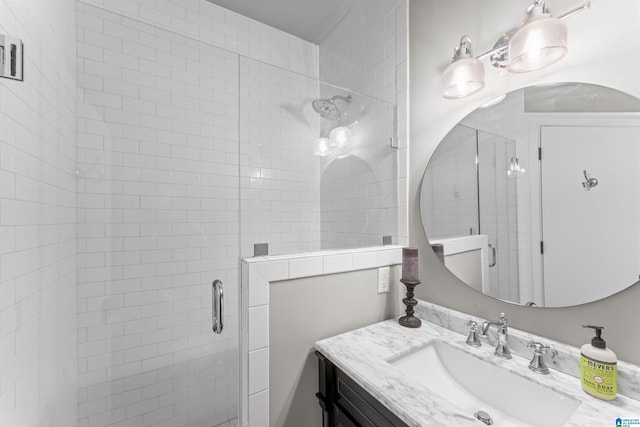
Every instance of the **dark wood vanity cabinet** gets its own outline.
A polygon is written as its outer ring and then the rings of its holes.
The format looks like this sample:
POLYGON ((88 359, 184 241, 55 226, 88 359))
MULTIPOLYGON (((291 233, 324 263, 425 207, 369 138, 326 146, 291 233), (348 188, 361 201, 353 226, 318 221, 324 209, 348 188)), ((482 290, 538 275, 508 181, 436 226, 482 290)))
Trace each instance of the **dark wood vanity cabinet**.
POLYGON ((323 427, 399 427, 408 426, 366 391, 319 352, 315 352, 318 359, 319 377, 319 390, 316 394, 323 412, 323 427))

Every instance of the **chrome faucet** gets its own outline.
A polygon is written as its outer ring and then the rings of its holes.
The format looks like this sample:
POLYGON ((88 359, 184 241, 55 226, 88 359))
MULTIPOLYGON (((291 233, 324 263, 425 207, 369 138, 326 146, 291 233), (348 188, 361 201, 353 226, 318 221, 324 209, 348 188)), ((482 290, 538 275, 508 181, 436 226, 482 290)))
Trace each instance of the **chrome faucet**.
POLYGON ((511 352, 509 348, 507 343, 508 337, 508 322, 506 318, 504 313, 501 313, 499 317, 497 322, 492 322, 486 321, 482 323, 481 331, 482 337, 487 337, 487 332, 491 325, 496 326, 497 332, 497 345, 494 352, 495 355, 502 358, 508 359, 512 358, 511 352))
POLYGON ((528 366, 532 371, 543 374, 549 374, 549 369, 543 357, 543 354, 546 353, 549 348, 549 346, 531 340, 528 344, 528 348, 534 348, 534 354, 531 361, 528 366))
POLYGON ((469 320, 466 325, 470 327, 469 334, 466 341, 466 344, 474 347, 478 347, 481 346, 481 342, 478 335, 477 324, 478 323, 472 320, 469 320))

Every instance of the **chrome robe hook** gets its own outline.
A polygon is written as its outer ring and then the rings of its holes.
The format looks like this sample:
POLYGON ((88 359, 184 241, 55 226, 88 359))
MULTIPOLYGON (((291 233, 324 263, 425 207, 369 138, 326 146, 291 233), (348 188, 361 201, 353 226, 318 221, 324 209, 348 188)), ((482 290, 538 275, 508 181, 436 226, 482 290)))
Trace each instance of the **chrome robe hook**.
POLYGON ((586 181, 582 183, 583 186, 587 191, 594 187, 598 185, 599 182, 598 179, 592 177, 590 178, 586 170, 583 171, 584 175, 586 181))

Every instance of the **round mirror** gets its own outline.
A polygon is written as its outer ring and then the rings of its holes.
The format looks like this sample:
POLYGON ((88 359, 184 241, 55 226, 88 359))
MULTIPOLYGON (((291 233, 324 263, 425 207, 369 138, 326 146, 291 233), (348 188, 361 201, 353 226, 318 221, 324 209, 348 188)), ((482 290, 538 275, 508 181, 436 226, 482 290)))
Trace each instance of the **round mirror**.
POLYGON ((524 305, 559 307, 577 305, 601 299, 618 292, 637 282, 640 276, 640 131, 640 99, 613 89, 582 83, 563 83, 530 87, 509 93, 476 109, 452 129, 438 146, 429 162, 422 181, 420 206, 423 225, 430 242, 441 254, 447 268, 468 285, 489 296, 524 305))

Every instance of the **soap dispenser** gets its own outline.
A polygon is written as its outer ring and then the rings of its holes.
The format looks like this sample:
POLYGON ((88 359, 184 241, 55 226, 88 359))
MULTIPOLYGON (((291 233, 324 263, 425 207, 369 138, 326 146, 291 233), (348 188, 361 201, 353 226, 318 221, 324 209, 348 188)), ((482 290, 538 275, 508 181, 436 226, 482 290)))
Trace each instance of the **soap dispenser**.
POLYGON ((591 340, 591 344, 586 344, 581 347, 581 380, 582 388, 589 394, 595 397, 605 400, 612 400, 616 397, 617 391, 617 358, 615 353, 606 347, 606 343, 602 336, 602 326, 583 325, 583 327, 595 329, 596 336, 591 340))

